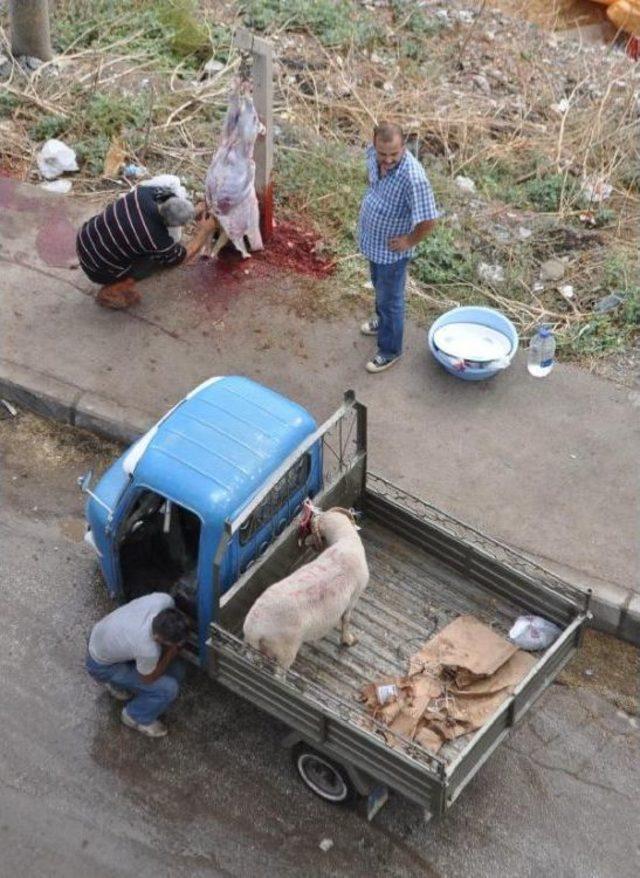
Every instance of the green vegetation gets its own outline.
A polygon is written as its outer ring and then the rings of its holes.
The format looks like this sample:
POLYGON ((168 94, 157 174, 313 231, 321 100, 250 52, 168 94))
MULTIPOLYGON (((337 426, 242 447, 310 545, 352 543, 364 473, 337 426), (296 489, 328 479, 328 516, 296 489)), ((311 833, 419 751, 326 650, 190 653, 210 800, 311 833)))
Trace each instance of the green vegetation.
POLYGON ((621 303, 609 312, 602 314, 591 312, 588 321, 559 337, 559 342, 562 349, 569 353, 592 356, 603 356, 609 353, 623 350, 631 343, 640 330, 640 288, 638 284, 637 257, 629 250, 614 250, 607 257, 602 268, 601 286, 596 290, 596 300, 609 295, 617 295, 622 299, 621 303))
POLYGON ((418 247, 412 272, 416 279, 426 284, 433 285, 462 283, 470 280, 473 274, 473 261, 468 253, 464 251, 459 243, 455 240, 453 231, 441 222, 436 227, 433 233, 423 240, 418 247))
POLYGON ((168 67, 180 62, 192 68, 217 53, 223 45, 229 46, 231 29, 218 24, 209 24, 202 18, 197 0, 94 0, 90 7, 82 0, 62 0, 52 17, 53 43, 57 51, 78 51, 88 48, 109 48, 116 44, 127 45, 127 51, 141 51, 168 67))
POLYGON ((0 91, 0 117, 11 116, 13 112, 20 104, 20 100, 14 95, 8 92, 4 92, 0 91))
POLYGON ((525 200, 537 210, 541 212, 554 213, 573 208, 579 205, 579 186, 575 178, 564 174, 551 174, 531 180, 524 187, 525 200))
POLYGON ((361 152, 353 154, 341 147, 321 144, 305 148, 282 148, 276 151, 275 193, 277 201, 289 211, 303 215, 309 219, 338 252, 343 253, 353 249, 355 245, 354 237, 361 198, 365 187, 365 170, 361 152))
POLYGON ((182 59, 193 58, 205 62, 211 54, 211 46, 208 29, 200 17, 196 0, 157 0, 153 5, 159 22, 165 32, 168 43, 174 56, 182 59))
POLYGON ((106 154, 110 144, 109 138, 101 134, 74 142, 78 160, 86 172, 99 178, 102 173, 106 154))
POLYGON ((45 141, 52 138, 59 138, 65 131, 70 123, 67 117, 51 115, 41 117, 30 129, 30 135, 32 139, 38 142, 45 141))
POLYGON ((543 213, 556 213, 574 209, 580 206, 580 188, 576 178, 566 174, 544 173, 544 163, 535 155, 526 160, 521 157, 519 162, 503 160, 473 163, 466 172, 476 181, 479 192, 486 197, 503 201, 521 209, 534 209, 543 213), (527 179, 537 168, 539 172, 531 179, 527 179))
POLYGON ((339 47, 351 44, 360 47, 370 47, 382 38, 382 30, 376 18, 368 11, 359 5, 348 0, 244 0, 240 4, 247 26, 260 31, 285 28, 292 31, 300 30, 312 33, 327 47, 339 47))
POLYGON ((438 34, 446 26, 442 20, 426 16, 423 9, 419 5, 409 4, 400 0, 392 0, 391 5, 396 25, 400 32, 398 36, 398 46, 403 57, 415 60, 422 60, 425 52, 425 42, 438 34))
POLYGON ((149 101, 139 96, 111 94, 96 92, 91 96, 86 105, 84 115, 84 124, 86 129, 95 135, 104 135, 111 137, 118 134, 124 128, 128 126, 140 128, 146 124, 149 114, 149 101))

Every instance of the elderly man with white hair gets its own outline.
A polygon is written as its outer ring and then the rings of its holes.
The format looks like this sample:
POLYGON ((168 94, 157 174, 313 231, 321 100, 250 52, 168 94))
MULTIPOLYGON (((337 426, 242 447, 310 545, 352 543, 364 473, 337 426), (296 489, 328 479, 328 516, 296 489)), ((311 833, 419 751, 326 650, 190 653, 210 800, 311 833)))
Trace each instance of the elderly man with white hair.
POLYGON ((208 236, 216 227, 216 219, 201 219, 193 237, 185 246, 175 240, 169 230, 185 225, 193 220, 196 214, 193 204, 188 199, 176 196, 172 187, 140 185, 126 195, 115 201, 83 225, 76 238, 76 249, 80 266, 90 280, 103 286, 95 299, 100 306, 115 309, 124 309, 138 303, 141 297, 135 286, 135 281, 147 276, 157 267, 171 267, 190 259, 202 248, 208 236))

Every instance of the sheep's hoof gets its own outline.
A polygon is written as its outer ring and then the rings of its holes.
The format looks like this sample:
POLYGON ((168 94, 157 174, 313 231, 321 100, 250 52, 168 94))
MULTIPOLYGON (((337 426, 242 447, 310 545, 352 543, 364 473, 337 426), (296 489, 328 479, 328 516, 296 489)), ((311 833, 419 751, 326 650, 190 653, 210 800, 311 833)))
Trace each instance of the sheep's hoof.
POLYGON ((351 634, 346 634, 341 639, 341 645, 348 647, 352 647, 358 643, 358 636, 351 634))

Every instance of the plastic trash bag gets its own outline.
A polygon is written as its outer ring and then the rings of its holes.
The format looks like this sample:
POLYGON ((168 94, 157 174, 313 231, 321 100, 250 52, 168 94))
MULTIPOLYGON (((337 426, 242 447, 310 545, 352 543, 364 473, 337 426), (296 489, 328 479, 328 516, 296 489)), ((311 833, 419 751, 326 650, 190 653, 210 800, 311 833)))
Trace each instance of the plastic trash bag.
POLYGON ((509 631, 509 638, 512 643, 521 649, 528 651, 534 651, 546 649, 554 642, 561 633, 561 629, 553 623, 541 617, 527 615, 519 617, 509 631))
POLYGON ((49 139, 43 146, 37 156, 37 164, 41 175, 47 180, 53 180, 60 176, 64 173, 78 170, 75 151, 61 141, 56 139, 49 139))
POLYGON ((72 181, 69 179, 60 179, 42 183, 39 184, 39 188, 52 192, 65 194, 72 190, 72 181))

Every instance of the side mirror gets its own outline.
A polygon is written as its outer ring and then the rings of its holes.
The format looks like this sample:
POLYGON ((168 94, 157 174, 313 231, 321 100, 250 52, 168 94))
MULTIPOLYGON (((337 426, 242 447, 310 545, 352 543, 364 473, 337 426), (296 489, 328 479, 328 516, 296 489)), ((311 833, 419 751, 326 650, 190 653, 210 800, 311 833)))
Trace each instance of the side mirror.
POLYGON ((85 473, 77 478, 77 483, 79 487, 83 493, 90 493, 90 489, 91 483, 93 477, 93 473, 91 469, 85 473))
POLYGON ((102 500, 91 491, 91 482, 94 474, 91 469, 84 474, 78 477, 77 483, 82 492, 87 494, 91 497, 109 513, 109 518, 110 520, 113 514, 113 510, 102 500))

